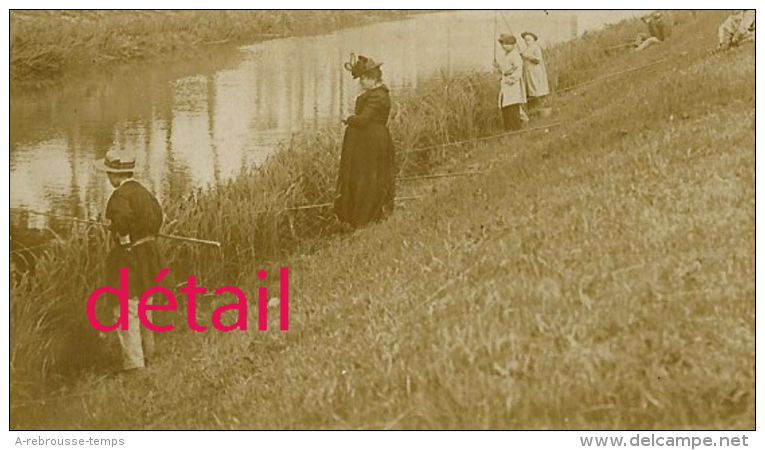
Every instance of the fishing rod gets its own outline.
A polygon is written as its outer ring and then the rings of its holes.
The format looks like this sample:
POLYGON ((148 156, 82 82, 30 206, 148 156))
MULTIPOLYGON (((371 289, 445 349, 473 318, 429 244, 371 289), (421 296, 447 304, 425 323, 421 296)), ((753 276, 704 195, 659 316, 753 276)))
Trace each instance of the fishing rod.
POLYGON ((494 62, 498 61, 497 60, 497 17, 498 13, 497 10, 494 10, 494 36, 493 40, 494 48, 494 62))
MULTIPOLYGON (((522 134, 538 131, 545 130, 563 125, 566 123, 564 122, 557 122, 536 127, 522 129, 514 131, 497 133, 492 135, 476 137, 460 141, 456 141, 429 146, 413 148, 405 151, 405 153, 414 153, 422 151, 453 146, 460 145, 493 139, 522 134)), ((492 106, 492 110, 496 108, 492 106)))
MULTIPOLYGON (((333 201, 327 203, 295 206, 283 209, 283 212, 291 211, 295 211, 315 209, 319 209, 328 208, 334 205, 333 201)), ((420 198, 420 196, 411 196, 407 197, 396 197, 395 200, 399 202, 403 201, 414 200, 420 198)))
MULTIPOLYGON (((499 10, 500 14, 506 26, 509 33, 513 36, 517 37, 512 27, 509 22, 505 16, 503 10, 499 10)), ((527 46, 523 40, 524 39, 520 39, 517 43, 517 44, 519 51, 523 51, 520 49, 528 47, 527 46)))
POLYGON ((602 49, 606 54, 610 54, 611 51, 624 48, 634 47, 638 46, 633 42, 629 43, 627 43, 610 46, 602 49))
POLYGON ((500 11, 500 14, 510 34, 514 34, 513 30, 510 24, 506 18, 503 11, 500 11))
MULTIPOLYGON (((557 90, 553 93, 557 94, 565 92, 588 85, 600 82, 604 80, 628 73, 640 70, 656 65, 666 62, 675 58, 674 56, 667 56, 667 57, 639 66, 613 73, 587 81, 582 82, 569 87, 557 90)), ((684 52, 680 54, 683 55, 688 52, 684 52)))
MULTIPOLYGON (((82 224, 94 225, 104 227, 108 227, 104 222, 81 219, 74 217, 51 213, 47 213, 21 208, 14 208, 32 214, 54 218, 60 219, 82 224)), ((157 237, 199 244, 215 246, 219 248, 221 247, 221 243, 216 241, 207 240, 175 235, 171 235, 159 233, 157 237)))
POLYGON ((399 182, 405 182, 421 180, 443 178, 456 177, 478 175, 488 173, 485 171, 467 171, 465 172, 441 173, 407 177, 398 178, 396 181, 399 182))

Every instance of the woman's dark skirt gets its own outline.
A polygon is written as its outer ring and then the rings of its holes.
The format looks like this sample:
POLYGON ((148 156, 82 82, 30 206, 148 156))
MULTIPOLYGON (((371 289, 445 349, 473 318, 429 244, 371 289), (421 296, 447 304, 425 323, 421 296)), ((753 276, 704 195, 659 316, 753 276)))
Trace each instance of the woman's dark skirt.
POLYGON ((343 143, 335 204, 335 212, 339 219, 355 228, 384 218, 393 210, 395 193, 395 157, 392 137, 387 127, 381 124, 373 123, 363 127, 349 126, 346 130, 343 143))

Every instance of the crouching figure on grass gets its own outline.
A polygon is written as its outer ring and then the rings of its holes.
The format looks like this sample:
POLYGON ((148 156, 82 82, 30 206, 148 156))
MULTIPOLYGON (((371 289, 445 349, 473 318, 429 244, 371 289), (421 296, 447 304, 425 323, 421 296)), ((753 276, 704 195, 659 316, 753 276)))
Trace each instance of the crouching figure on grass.
POLYGON ((719 49, 724 50, 746 43, 755 41, 755 10, 733 10, 732 14, 722 23, 718 29, 718 45, 719 49))
POLYGON ((383 219, 392 212, 394 206, 395 188, 395 161, 394 146, 387 122, 391 108, 390 90, 382 82, 381 63, 377 63, 369 57, 351 55, 351 61, 345 64, 345 69, 351 72, 354 79, 359 79, 362 92, 356 99, 354 114, 343 121, 346 126, 342 149, 334 210, 339 220, 355 228, 383 219))
MULTIPOLYGON (((112 245, 108 254, 106 264, 106 285, 114 287, 120 287, 120 267, 128 267, 133 280, 129 287, 129 297, 128 308, 129 326, 126 330, 116 328, 122 350, 122 370, 142 369, 153 358, 154 348, 154 334, 140 323, 138 315, 139 299, 143 292, 154 286, 154 279, 163 267, 163 259, 156 241, 156 237, 160 230, 163 220, 163 211, 155 196, 133 178, 135 167, 134 156, 109 152, 103 161, 99 161, 100 168, 105 171, 111 184, 115 188, 108 201, 105 212, 112 238, 112 245)), ((112 307, 115 318, 120 316, 120 305, 112 307)))
POLYGON ((672 19, 664 16, 661 12, 654 12, 648 16, 640 19, 648 26, 648 34, 644 33, 639 33, 635 42, 635 52, 642 51, 653 45, 663 42, 671 35, 671 25, 672 19))

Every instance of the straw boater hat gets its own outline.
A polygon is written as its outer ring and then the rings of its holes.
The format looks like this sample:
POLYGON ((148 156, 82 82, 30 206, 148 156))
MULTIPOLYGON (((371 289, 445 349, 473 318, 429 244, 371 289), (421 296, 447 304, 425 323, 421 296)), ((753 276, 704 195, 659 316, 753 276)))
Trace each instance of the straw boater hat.
POLYGON ((375 62, 373 59, 360 55, 356 58, 355 54, 351 54, 350 61, 344 64, 345 69, 350 72, 354 79, 358 78, 365 73, 366 73, 373 69, 380 67, 382 64, 382 62, 375 62))
POLYGON ((516 44, 517 42, 516 37, 510 34, 504 33, 499 36, 498 42, 502 44, 516 44))
POLYGON ((135 170, 135 157, 132 155, 127 153, 110 150, 106 155, 104 159, 97 161, 97 167, 102 170, 108 173, 133 173, 135 170))
POLYGON ((538 40, 538 36, 534 33, 529 31, 524 31, 526 32, 521 33, 521 38, 524 39, 525 39, 527 35, 529 35, 533 37, 536 42, 538 40))

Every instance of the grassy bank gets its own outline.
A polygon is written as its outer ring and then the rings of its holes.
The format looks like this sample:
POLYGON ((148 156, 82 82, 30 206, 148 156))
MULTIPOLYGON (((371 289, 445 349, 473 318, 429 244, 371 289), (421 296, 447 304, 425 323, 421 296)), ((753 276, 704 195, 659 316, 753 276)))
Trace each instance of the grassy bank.
POLYGON ((50 78, 76 68, 138 60, 155 57, 187 57, 204 45, 248 43, 278 37, 312 34, 332 31, 340 28, 385 20, 401 19, 414 12, 398 10, 316 10, 290 10, 206 11, 192 10, 170 11, 126 11, 104 10, 96 11, 68 10, 10 10, 10 70, 11 82, 18 83, 33 78, 50 78))
MULTIPOLYGON (((60 326, 64 310, 81 323, 90 274, 101 264, 82 250, 103 237, 77 238, 48 255, 45 269, 64 278, 65 285, 11 290, 11 428, 754 428, 754 46, 709 56, 721 14, 712 12, 678 26, 673 40, 648 52, 599 58, 592 78, 671 56, 666 65, 579 89, 556 99, 556 119, 567 121, 564 129, 473 145, 439 148, 415 156, 404 150, 496 132, 496 116, 486 112, 495 102, 495 87, 472 78, 401 99, 391 123, 404 173, 474 167, 488 171, 480 177, 400 185, 401 195, 423 195, 421 201, 404 205, 387 221, 349 235, 335 235, 329 217, 320 211, 283 214, 287 205, 329 202, 334 182, 339 135, 328 133, 296 138, 263 167, 218 189, 167 207, 178 222, 173 231, 216 237, 228 243, 221 256, 174 246, 170 261, 204 276, 204 286, 219 287, 228 275, 253 298, 261 282, 251 274, 265 268, 273 296, 277 263, 291 267, 291 331, 278 332, 278 311, 270 313, 270 332, 190 333, 179 316, 179 329, 159 336, 159 364, 133 378, 101 379, 97 371, 59 393, 32 391, 41 373, 51 374, 50 361, 73 360, 73 349, 39 348, 39 341, 23 335, 52 336, 52 344, 61 343, 72 328, 60 326), (55 414, 37 401, 40 395, 67 395, 55 403, 55 414), (43 305, 22 300, 71 291, 43 305), (67 271, 55 264, 67 251, 76 263, 67 271)), ((602 45, 597 35, 555 51, 571 56, 602 45)), ((633 23, 622 24, 625 37, 631 38, 633 23)), ((82 363, 93 364, 93 352, 82 363)))

